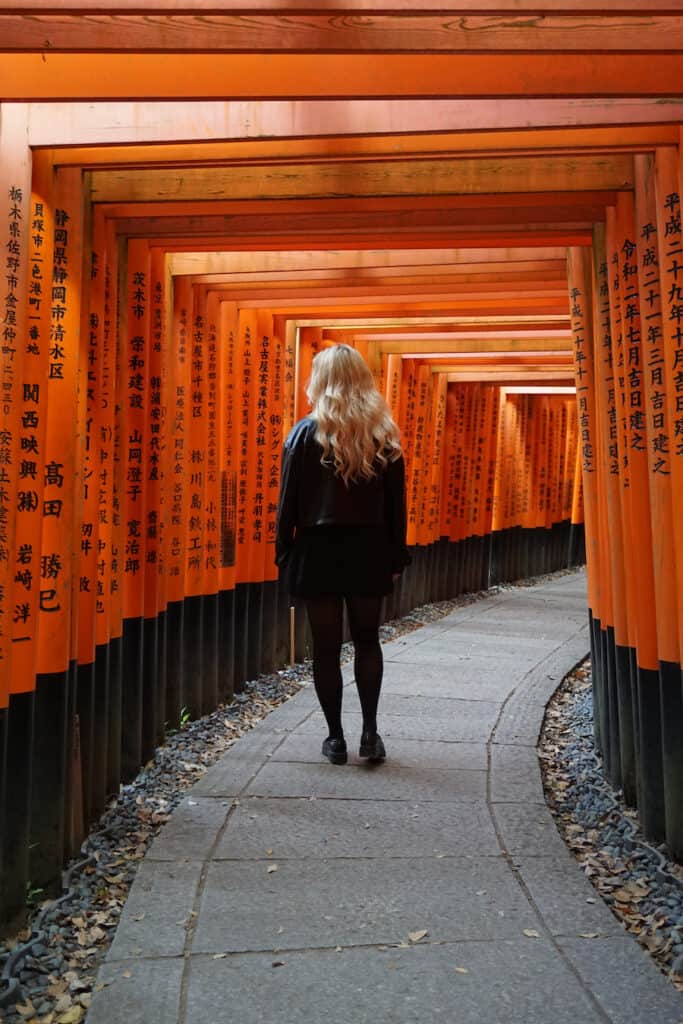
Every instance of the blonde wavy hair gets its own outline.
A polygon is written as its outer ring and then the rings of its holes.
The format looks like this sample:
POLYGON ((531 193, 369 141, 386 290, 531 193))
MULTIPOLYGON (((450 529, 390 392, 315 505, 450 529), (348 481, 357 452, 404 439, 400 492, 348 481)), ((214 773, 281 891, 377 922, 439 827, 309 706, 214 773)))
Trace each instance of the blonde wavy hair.
POLYGON ((401 448, 399 430, 383 397, 376 388, 370 369, 357 351, 346 344, 336 344, 318 353, 313 359, 311 376, 306 391, 317 426, 315 437, 323 449, 322 463, 331 466, 348 487, 349 481, 368 480, 377 475, 378 468, 401 457, 401 448))

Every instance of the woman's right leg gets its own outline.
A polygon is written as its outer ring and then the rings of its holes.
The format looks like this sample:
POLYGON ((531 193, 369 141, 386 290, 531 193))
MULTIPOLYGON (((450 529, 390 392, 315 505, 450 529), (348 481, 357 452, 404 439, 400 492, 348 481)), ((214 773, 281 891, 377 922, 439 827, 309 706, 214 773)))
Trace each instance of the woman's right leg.
POLYGON ((363 731, 374 735, 377 730, 376 716, 383 675, 383 659, 379 636, 379 629, 382 597, 347 597, 349 626, 355 650, 354 664, 356 681, 363 715, 363 731))
POLYGON ((315 690, 327 722, 330 738, 343 738, 343 731, 341 717, 343 687, 340 660, 343 632, 343 598, 334 596, 324 596, 306 600, 306 607, 313 639, 313 670, 315 690))

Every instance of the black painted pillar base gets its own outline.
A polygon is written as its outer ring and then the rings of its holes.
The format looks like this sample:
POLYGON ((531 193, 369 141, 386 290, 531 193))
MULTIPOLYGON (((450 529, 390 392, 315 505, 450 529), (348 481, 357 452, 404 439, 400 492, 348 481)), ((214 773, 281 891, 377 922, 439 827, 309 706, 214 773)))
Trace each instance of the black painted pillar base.
POLYGON ((633 710, 634 698, 631 674, 631 648, 615 644, 615 663, 616 669, 619 733, 620 777, 626 803, 633 807, 636 799, 636 772, 633 710))
POLYGON ((661 745, 666 841, 670 853, 677 862, 683 862, 683 679, 680 665, 668 662, 660 662, 659 672, 660 684, 662 735, 661 745))
POLYGON ((234 664, 235 668, 234 685, 234 693, 241 693, 244 688, 244 684, 247 678, 247 632, 248 624, 247 620, 248 606, 248 584, 238 583, 235 588, 235 595, 234 606, 235 610, 234 623, 234 635, 235 639, 234 652, 234 664))
POLYGON ((156 616, 152 618, 145 618, 143 625, 143 659, 142 682, 142 714, 141 759, 140 764, 144 764, 153 757, 156 746, 157 732, 159 646, 158 639, 158 620, 156 616))
POLYGON ((606 668, 606 698, 607 726, 604 732, 606 739, 603 755, 604 759, 605 773, 612 786, 617 789, 621 787, 620 741, 619 734, 619 704, 617 671, 616 662, 614 628, 608 625, 603 632, 603 657, 606 668))
POLYGON ((166 695, 168 682, 167 677, 168 662, 167 657, 167 614, 165 610, 159 613, 157 617, 157 652, 156 709, 155 718, 156 724, 155 745, 159 746, 164 742, 167 730, 166 695))
POLYGON ((260 674, 261 668, 263 633, 263 583, 248 583, 247 588, 248 597, 247 624, 247 647, 246 670, 248 680, 253 680, 260 674))
POLYGON ((109 670, 108 645, 102 644, 96 647, 94 667, 93 720, 93 745, 91 795, 89 815, 91 821, 96 820, 103 811, 108 796, 107 785, 107 773, 109 732, 108 725, 109 705, 109 670))
POLYGON ((166 682, 165 721, 169 729, 178 729, 180 725, 182 710, 185 704, 184 689, 184 601, 179 601, 169 602, 166 611, 166 682))
POLYGON ((644 833, 650 840, 661 841, 665 835, 665 822, 662 761, 662 713, 659 671, 637 668, 637 689, 638 717, 640 729, 639 745, 644 754, 638 765, 639 776, 638 785, 639 800, 638 809, 640 821, 644 833))
POLYGON ((65 840, 63 852, 64 862, 77 854, 81 840, 80 829, 80 816, 81 810, 79 793, 75 786, 76 778, 75 771, 76 743, 77 699, 77 689, 76 678, 77 672, 75 663, 71 663, 68 670, 69 682, 67 694, 66 741, 67 758, 64 813, 65 828, 64 833, 65 840))
POLYGON ((261 659, 260 672, 269 673, 274 671, 276 667, 277 625, 278 621, 278 585, 276 581, 265 581, 261 584, 262 594, 262 628, 261 659))
POLYGON ((489 568, 491 555, 491 533, 482 536, 481 541, 480 575, 479 584, 479 589, 484 590, 488 589, 489 568))
POLYGON ((108 672, 109 706, 107 722, 108 728, 107 771, 107 780, 106 789, 107 795, 112 795, 118 792, 122 769, 122 737, 123 685, 122 679, 123 663, 123 642, 122 637, 111 639, 108 645, 108 672))
POLYGON ((472 537, 467 537, 460 542, 462 546, 462 556, 461 569, 462 567, 461 593, 467 593, 471 591, 471 585, 472 573, 471 569, 472 559, 472 537))
POLYGON ((604 737, 602 716, 604 679, 602 663, 602 650, 600 620, 595 617, 589 608, 589 622, 591 649, 591 676, 593 699, 593 729, 595 745, 599 752, 603 753, 603 741, 604 737))
POLYGON ((121 781, 125 783, 130 782, 138 772, 142 757, 142 705, 143 642, 144 634, 143 618, 124 619, 122 640, 121 693, 121 781))
POLYGON ((69 673, 61 673, 37 675, 35 694, 35 723, 29 861, 29 877, 33 886, 56 892, 63 862, 66 824, 64 813, 70 763, 67 745, 67 725, 69 673))
POLYGON ((202 714, 206 715, 215 710, 218 704, 219 666, 219 605, 218 594, 205 595, 203 599, 202 620, 202 714))
POLYGON ((624 787, 624 797, 629 806, 637 808, 639 800, 639 762, 642 755, 640 743, 640 732, 639 709, 637 696, 638 680, 637 651, 633 648, 629 648, 629 665, 631 688, 631 700, 633 739, 634 777, 629 792, 624 787))
POLYGON ((7 763, 11 771, 11 780, 5 789, 4 816, 0 838, 0 863, 2 867, 0 878, 0 920, 9 924, 20 921, 23 917, 26 900, 27 886, 30 882, 28 853, 30 838, 32 771, 34 747, 34 693, 11 695, 10 700, 7 734, 7 763))
POLYGON ((203 598, 199 596, 185 597, 184 606, 183 652, 183 671, 184 707, 191 720, 201 717, 202 711, 202 674, 203 670, 202 647, 202 610, 203 598))
MULTIPOLYGON (((7 826, 5 814, 6 804, 7 788, 10 782, 8 775, 9 768, 8 763, 9 708, 1 708, 0 713, 0 837, 5 833, 7 826)), ((2 877, 3 867, 2 861, 3 851, 3 845, 0 838, 0 879, 2 877)), ((0 921, 2 921, 2 907, 0 903, 0 921)), ((0 924, 0 936, 4 933, 0 924)))
POLYGON ((288 591, 288 584, 284 574, 277 580, 277 626, 276 649, 276 663, 280 668, 289 664, 290 656, 290 608, 293 603, 288 591))
POLYGON ((219 633, 218 697, 219 702, 231 702, 234 692, 234 589, 219 592, 218 599, 219 633))
POLYGON ((94 661, 85 665, 79 664, 75 666, 76 684, 76 710, 79 720, 81 767, 84 823, 87 830, 92 819, 93 789, 94 730, 95 724, 95 667, 94 661))
POLYGON ((430 544, 429 549, 429 584, 428 599, 430 603, 440 600, 439 573, 439 541, 430 544))

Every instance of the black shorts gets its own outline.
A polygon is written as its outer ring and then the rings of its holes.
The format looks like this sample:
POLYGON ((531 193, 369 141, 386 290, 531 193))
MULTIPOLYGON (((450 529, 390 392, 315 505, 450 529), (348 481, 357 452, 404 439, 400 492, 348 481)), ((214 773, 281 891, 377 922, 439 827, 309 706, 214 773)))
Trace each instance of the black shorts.
POLYGON ((325 525, 305 529, 298 533, 285 567, 287 576, 289 591, 293 596, 306 599, 329 595, 342 596, 383 596, 392 592, 392 553, 389 537, 384 527, 325 525))

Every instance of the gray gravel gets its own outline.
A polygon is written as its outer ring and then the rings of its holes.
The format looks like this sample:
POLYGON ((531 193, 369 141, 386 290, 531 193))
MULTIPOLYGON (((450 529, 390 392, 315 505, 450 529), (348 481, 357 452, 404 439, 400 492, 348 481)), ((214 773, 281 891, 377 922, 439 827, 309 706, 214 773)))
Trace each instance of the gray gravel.
POLYGON ((558 828, 597 892, 628 931, 636 936, 660 969, 679 990, 683 992, 683 867, 668 859, 665 846, 648 843, 640 830, 637 813, 624 805, 622 792, 613 790, 606 781, 602 769, 602 760, 596 749, 593 734, 593 703, 590 658, 562 683, 548 706, 539 747, 546 799, 555 817, 558 828))

